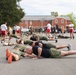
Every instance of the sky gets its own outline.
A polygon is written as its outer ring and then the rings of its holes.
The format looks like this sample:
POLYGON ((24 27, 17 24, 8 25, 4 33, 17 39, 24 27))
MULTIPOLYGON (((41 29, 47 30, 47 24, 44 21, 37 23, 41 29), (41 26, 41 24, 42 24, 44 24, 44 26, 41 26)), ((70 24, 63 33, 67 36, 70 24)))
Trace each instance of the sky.
POLYGON ((72 14, 76 14, 76 0, 22 0, 20 3, 21 8, 23 8, 23 10, 26 14, 27 15, 51 15, 51 12, 58 12, 59 15, 66 15, 72 12, 74 13, 72 14))

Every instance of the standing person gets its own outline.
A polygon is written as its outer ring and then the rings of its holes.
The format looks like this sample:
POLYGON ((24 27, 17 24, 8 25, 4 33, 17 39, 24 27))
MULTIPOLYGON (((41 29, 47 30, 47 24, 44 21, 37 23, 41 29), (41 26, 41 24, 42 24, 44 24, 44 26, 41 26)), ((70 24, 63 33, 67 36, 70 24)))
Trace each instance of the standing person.
POLYGON ((20 35, 21 31, 21 29, 19 25, 16 26, 16 31, 17 35, 20 35))
POLYGON ((9 25, 8 30, 8 36, 12 34, 12 29, 9 25))
POLYGON ((56 31, 58 34, 58 28, 59 30, 58 24, 56 24, 56 31))
POLYGON ((16 25, 14 25, 13 28, 12 34, 15 34, 16 30, 16 25))
POLYGON ((53 30, 53 37, 56 37, 56 27, 54 25, 53 30))
POLYGON ((64 35, 64 27, 61 28, 62 32, 62 35, 64 35))
POLYGON ((50 37, 51 28, 51 24, 49 22, 47 25, 46 33, 47 37, 50 37))
POLYGON ((5 22, 5 23, 1 25, 1 35, 3 39, 2 38, 1 42, 4 41, 5 41, 7 30, 7 22, 5 22))
POLYGON ((71 26, 70 29, 69 33, 70 31, 70 39, 73 39, 71 38, 75 39, 74 38, 73 26, 71 26))

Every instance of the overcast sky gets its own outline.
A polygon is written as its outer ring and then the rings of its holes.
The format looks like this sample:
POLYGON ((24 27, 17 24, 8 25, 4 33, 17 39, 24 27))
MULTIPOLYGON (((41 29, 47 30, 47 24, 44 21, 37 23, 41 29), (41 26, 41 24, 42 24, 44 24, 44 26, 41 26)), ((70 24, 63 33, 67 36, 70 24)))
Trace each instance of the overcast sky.
POLYGON ((25 15, 50 15, 52 11, 57 12, 58 12, 59 15, 64 15, 68 14, 72 12, 75 14, 76 14, 76 0, 23 0, 20 2, 20 6, 25 10, 23 11, 27 14, 25 15))

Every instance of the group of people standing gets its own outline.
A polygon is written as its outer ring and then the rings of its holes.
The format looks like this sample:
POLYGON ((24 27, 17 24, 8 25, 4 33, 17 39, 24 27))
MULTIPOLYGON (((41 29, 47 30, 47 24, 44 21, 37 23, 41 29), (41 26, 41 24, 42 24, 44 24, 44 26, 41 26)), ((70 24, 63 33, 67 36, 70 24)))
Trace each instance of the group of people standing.
MULTIPOLYGON (((62 36, 64 36, 64 33, 67 32, 67 28, 66 31, 63 25, 60 29, 58 26, 58 24, 57 24, 54 26, 53 26, 49 23, 47 24, 46 33, 50 35, 51 32, 53 34, 62 33, 62 36)), ((69 24, 68 27, 70 35, 70 37, 69 35, 70 39, 74 38, 73 39, 75 38, 74 33, 74 25, 73 24, 69 24)))
POLYGON ((7 26, 7 22, 3 23, 0 27, 1 34, 2 40, 0 41, 5 41, 7 35, 10 36, 12 34, 18 34, 16 35, 20 34, 20 26, 16 25, 12 27, 11 26, 7 26))

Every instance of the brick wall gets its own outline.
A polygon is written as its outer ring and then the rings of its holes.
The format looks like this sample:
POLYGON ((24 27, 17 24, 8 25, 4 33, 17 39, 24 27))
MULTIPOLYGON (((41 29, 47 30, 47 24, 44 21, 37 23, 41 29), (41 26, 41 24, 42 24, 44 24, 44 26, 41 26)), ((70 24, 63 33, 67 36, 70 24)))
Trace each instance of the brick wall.
POLYGON ((38 20, 33 20, 29 21, 31 20, 25 21, 24 19, 24 21, 19 23, 20 26, 24 27, 28 27, 29 29, 30 26, 35 27, 42 27, 46 26, 49 21, 51 25, 54 26, 55 26, 57 23, 59 27, 65 26, 63 27, 66 28, 66 25, 70 24, 72 22, 69 20, 67 21, 66 19, 62 18, 56 18, 51 21, 47 20, 42 21, 38 20))

